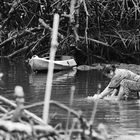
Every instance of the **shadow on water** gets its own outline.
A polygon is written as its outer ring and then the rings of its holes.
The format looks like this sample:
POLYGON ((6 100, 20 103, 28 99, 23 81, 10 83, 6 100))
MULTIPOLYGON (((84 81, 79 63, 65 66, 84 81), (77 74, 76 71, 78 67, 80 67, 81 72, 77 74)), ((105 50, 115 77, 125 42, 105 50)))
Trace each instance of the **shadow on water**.
POLYGON ((0 83, 1 94, 4 94, 5 98, 6 97, 12 98, 13 95, 12 95, 14 87, 17 85, 21 85, 25 89, 25 93, 27 91, 28 93, 28 78, 27 71, 26 67, 25 67, 23 62, 19 61, 21 62, 15 61, 17 62, 12 62, 6 59, 1 59, 0 62, 0 73, 1 71, 4 75, 1 80, 0 83))
MULTIPOLYGON (((97 93, 98 88, 97 86, 100 82, 102 90, 105 88, 109 81, 106 77, 103 76, 101 72, 97 70, 85 71, 69 70, 71 71, 64 71, 55 73, 53 79, 53 83, 51 99, 58 101, 68 106, 70 101, 70 92, 71 86, 75 85, 75 91, 72 108, 75 110, 79 111, 79 110, 83 111, 83 115, 89 120, 91 116, 94 105, 94 100, 87 100, 86 96, 91 96, 97 93)), ((44 101, 44 96, 46 83, 46 79, 47 73, 41 73, 37 74, 29 72, 24 62, 19 61, 13 62, 2 60, 0 62, 0 72, 4 72, 4 76, 0 82, 0 94, 10 99, 13 99, 13 90, 16 85, 20 85, 24 88, 26 104, 31 104, 37 102, 44 101)), ((130 134, 132 135, 139 134, 140 130, 140 101, 138 100, 125 101, 117 102, 104 100, 100 100, 97 107, 97 111, 95 116, 94 125, 95 129, 99 123, 103 123, 108 126, 109 132, 111 135, 118 136, 116 135, 130 134)), ((67 113, 63 110, 59 109, 55 106, 50 105, 50 114, 54 118, 49 122, 53 125, 57 125, 55 124, 60 123, 65 127, 66 117, 67 119, 67 113)), ((42 106, 38 106, 29 110, 41 117, 42 113, 42 106)))

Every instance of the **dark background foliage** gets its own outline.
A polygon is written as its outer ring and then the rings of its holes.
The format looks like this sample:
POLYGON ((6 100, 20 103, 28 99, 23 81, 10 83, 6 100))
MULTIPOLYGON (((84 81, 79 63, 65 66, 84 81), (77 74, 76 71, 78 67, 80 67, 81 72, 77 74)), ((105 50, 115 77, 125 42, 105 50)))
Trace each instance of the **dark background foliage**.
POLYGON ((67 0, 2 0, 0 2, 0 47, 1 55, 10 58, 21 57, 25 59, 31 58, 30 57, 35 54, 42 57, 48 55, 49 55, 49 51, 51 38, 51 30, 53 21, 53 17, 54 13, 59 13, 60 15, 59 33, 60 33, 59 39, 59 44, 57 52, 58 55, 73 55, 76 59, 79 64, 91 64, 95 62, 110 62, 112 61, 130 63, 140 63, 140 56, 139 58, 140 51, 139 43, 140 15, 140 2, 136 0, 76 0, 73 13, 74 21, 70 21, 70 16, 71 1, 67 0))

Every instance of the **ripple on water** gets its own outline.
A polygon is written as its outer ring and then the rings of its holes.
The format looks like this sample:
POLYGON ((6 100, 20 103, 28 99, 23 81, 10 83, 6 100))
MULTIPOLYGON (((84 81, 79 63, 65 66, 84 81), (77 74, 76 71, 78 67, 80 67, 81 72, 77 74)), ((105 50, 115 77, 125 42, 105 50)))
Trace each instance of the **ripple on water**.
MULTIPOLYGON (((107 85, 110 80, 103 76, 101 72, 97 70, 91 70, 89 71, 72 71, 55 73, 54 75, 52 91, 51 99, 52 99, 69 106, 71 94, 70 91, 72 85, 76 86, 75 87, 75 91, 72 107, 75 111, 82 110, 85 117, 89 120, 95 107, 95 103, 92 97, 95 93, 97 93, 98 88, 97 84, 101 84, 101 90, 103 90, 107 85), (91 97, 87 97, 90 95, 91 97)), ((101 123, 105 124, 108 128, 108 132, 113 136, 132 135, 138 135, 140 131, 140 112, 139 114, 140 106, 140 101, 138 100, 127 101, 115 102, 112 99, 100 100, 97 105, 96 112, 94 120, 94 129, 101 123)), ((0 64, 1 71, 4 72, 3 82, 6 83, 2 87, 1 94, 7 97, 11 98, 13 91, 15 85, 19 85, 23 86, 25 92, 26 102, 30 103, 39 102, 44 100, 44 96, 46 83, 46 74, 29 74, 25 68, 24 63, 21 62, 14 65, 4 63, 0 64)), ((51 115, 57 113, 56 120, 51 122, 61 123, 65 125, 66 124, 62 121, 67 119, 67 113, 63 110, 58 109, 57 107, 51 106, 50 111, 51 115)), ((128 68, 140 74, 140 66, 132 65, 128 65, 120 64, 120 67, 128 68)), ((32 113, 33 112, 40 116, 42 112, 42 108, 38 107, 38 109, 32 109, 32 113)))

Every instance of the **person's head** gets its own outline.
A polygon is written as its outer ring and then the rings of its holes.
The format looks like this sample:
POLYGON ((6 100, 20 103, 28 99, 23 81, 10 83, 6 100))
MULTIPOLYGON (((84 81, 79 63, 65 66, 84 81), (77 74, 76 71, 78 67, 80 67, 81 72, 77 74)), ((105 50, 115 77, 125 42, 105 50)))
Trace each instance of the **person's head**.
POLYGON ((106 65, 103 69, 103 71, 104 75, 105 75, 110 78, 111 78, 115 75, 115 71, 116 69, 115 65, 106 65))

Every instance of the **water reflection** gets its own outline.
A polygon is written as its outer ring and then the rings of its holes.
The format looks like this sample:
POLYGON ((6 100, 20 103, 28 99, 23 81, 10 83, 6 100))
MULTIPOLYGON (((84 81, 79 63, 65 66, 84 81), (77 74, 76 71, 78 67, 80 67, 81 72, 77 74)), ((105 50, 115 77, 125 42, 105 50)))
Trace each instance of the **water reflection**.
MULTIPOLYGON (((87 96, 91 96, 97 93, 98 88, 97 85, 101 83, 101 91, 105 88, 109 81, 110 80, 103 76, 101 72, 97 70, 85 71, 78 71, 75 70, 71 71, 66 71, 55 73, 54 75, 52 91, 51 99, 52 99, 69 106, 70 98, 70 92, 71 86, 75 85, 75 91, 73 103, 72 108, 78 111, 79 110, 83 111, 84 116, 89 120, 91 116, 94 105, 94 101, 90 100, 87 100, 87 96)), ((108 126, 110 134, 116 136, 126 134, 132 134, 130 135, 138 134, 140 130, 140 101, 136 100, 117 102, 104 100, 100 100, 98 104, 94 122, 94 129, 99 123, 103 123, 108 126)), ((44 96, 46 83, 46 79, 47 73, 43 73, 35 74, 29 72, 26 67, 24 63, 18 62, 0 61, 0 72, 4 72, 4 76, 0 82, 0 94, 12 100, 14 87, 17 85, 22 85, 25 92, 26 104, 30 104, 44 100, 44 96)), ((50 114, 54 114, 57 113, 56 117, 50 122, 54 125, 61 122, 65 127, 65 121, 67 117, 67 113, 65 111, 61 110, 54 106, 51 106, 50 110, 50 114)), ((31 111, 41 117, 42 113, 42 106, 40 107, 32 108, 31 111)))
POLYGON ((1 59, 0 62, 0 72, 1 72, 5 75, 2 78, 0 82, 0 86, 2 90, 0 91, 2 95, 3 93, 5 97, 11 98, 13 97, 13 93, 12 95, 15 86, 18 85, 20 85, 24 88, 25 92, 28 92, 28 76, 27 72, 28 73, 26 68, 24 64, 20 61, 12 62, 6 59, 1 59))
MULTIPOLYGON (((78 70, 74 69, 72 70, 62 71, 55 73, 54 72, 53 79, 53 84, 58 84, 56 83, 64 82, 69 79, 75 76, 75 75, 77 71, 78 70)), ((47 73, 41 73, 35 74, 37 73, 31 73, 29 76, 29 83, 33 86, 44 86, 44 83, 46 83, 47 75, 47 73)))
MULTIPOLYGON (((31 73, 29 76, 30 90, 35 95, 37 95, 33 97, 39 100, 37 101, 41 101, 44 100, 44 96, 46 85, 47 73, 41 73, 35 74, 37 73, 31 73)), ((53 77, 53 81, 52 94, 53 94, 52 99, 54 95, 55 97, 55 93, 57 94, 61 93, 60 94, 64 92, 67 86, 66 85, 66 81, 69 81, 70 82, 74 77, 76 73, 76 70, 68 70, 70 71, 65 71, 54 73, 53 77)), ((61 101, 62 99, 61 95, 60 95, 61 101)), ((35 102, 35 100, 32 100, 32 102, 35 102)), ((34 98, 32 97, 30 96, 30 98, 34 98)), ((58 96, 57 100, 59 98, 58 96)))
POLYGON ((134 134, 137 132, 135 131, 140 131, 140 121, 136 118, 140 118, 140 114, 139 110, 140 110, 139 102, 136 100, 132 100, 134 101, 124 102, 120 102, 119 105, 120 114, 119 115, 119 121, 122 128, 126 131, 127 131, 128 134, 134 134))

